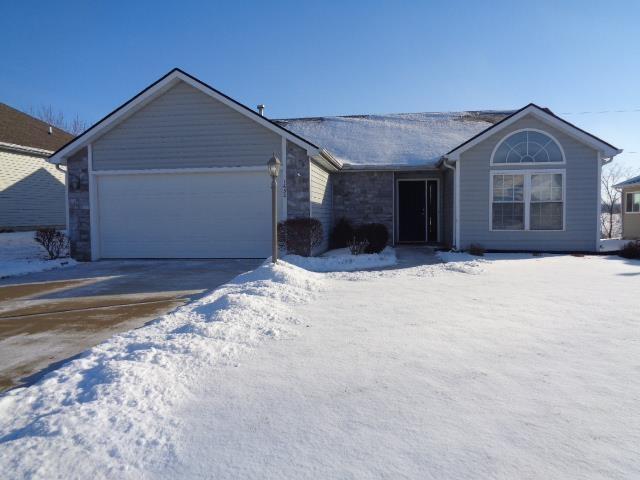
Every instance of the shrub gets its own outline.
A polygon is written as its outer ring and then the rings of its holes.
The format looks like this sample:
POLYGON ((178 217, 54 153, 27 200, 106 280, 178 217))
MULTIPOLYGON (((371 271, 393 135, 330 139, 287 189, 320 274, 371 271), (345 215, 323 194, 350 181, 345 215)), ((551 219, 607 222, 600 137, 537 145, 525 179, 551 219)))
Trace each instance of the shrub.
POLYGON ((468 252, 472 255, 479 256, 483 256, 486 252, 485 248, 482 246, 478 244, 471 244, 468 249, 468 252))
POLYGON ((57 259, 64 255, 66 255, 69 244, 67 237, 63 233, 52 228, 44 228, 37 231, 34 238, 36 242, 37 242, 43 246, 49 255, 49 259, 57 259))
POLYGON ((329 248, 333 249, 346 248, 352 240, 354 235, 354 229, 352 225, 346 218, 342 217, 338 221, 332 230, 329 241, 330 241, 329 248))
POLYGON ((366 240, 367 244, 364 249, 364 253, 380 253, 386 246, 388 241, 389 235, 387 227, 385 225, 377 223, 370 223, 362 225, 357 228, 355 234, 356 238, 363 240, 366 240))
POLYGON ((624 258, 631 259, 640 259, 640 239, 635 241, 631 241, 625 244, 621 250, 620 249, 619 255, 624 258))
POLYGON ((358 255, 364 253, 368 245, 368 241, 364 238, 358 238, 355 234, 351 240, 347 242, 347 246, 349 250, 352 255, 358 255))
POLYGON ((278 224, 278 241, 280 248, 287 252, 303 256, 309 256, 315 248, 321 244, 323 239, 323 230, 321 222, 317 219, 313 218, 296 218, 283 221, 278 224))

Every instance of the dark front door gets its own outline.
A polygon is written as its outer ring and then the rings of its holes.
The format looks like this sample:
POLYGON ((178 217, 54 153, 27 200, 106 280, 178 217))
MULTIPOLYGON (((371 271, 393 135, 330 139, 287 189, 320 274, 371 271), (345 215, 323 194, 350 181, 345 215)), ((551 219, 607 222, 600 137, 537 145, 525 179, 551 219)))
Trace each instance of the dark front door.
POLYGON ((434 180, 427 180, 427 242, 437 242, 438 238, 438 224, 437 220, 438 204, 438 182, 434 180))
POLYGON ((402 181, 398 182, 398 213, 399 219, 398 230, 400 242, 422 242, 426 241, 426 182, 421 179, 416 181, 402 181))

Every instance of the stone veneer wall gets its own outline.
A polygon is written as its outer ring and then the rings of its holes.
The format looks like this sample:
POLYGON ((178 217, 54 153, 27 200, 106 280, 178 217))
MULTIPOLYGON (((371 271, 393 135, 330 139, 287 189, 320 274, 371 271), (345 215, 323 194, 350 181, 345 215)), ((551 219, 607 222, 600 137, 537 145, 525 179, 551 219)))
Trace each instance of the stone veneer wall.
POLYGON ((310 214, 310 161, 308 156, 306 150, 298 146, 291 142, 287 141, 286 177, 287 189, 287 218, 308 218, 310 214))
POLYGON ((342 171, 333 175, 333 216, 335 222, 344 217, 355 225, 366 223, 381 223, 388 227, 389 235, 389 243, 393 243, 394 173, 383 171, 359 172, 348 172, 342 171))
POLYGON ((81 261, 91 261, 90 221, 90 207, 88 161, 88 153, 86 147, 67 160, 68 178, 69 224, 70 253, 72 258, 81 261))
MULTIPOLYGON (((310 160, 307 154, 306 150, 291 142, 287 141, 286 172, 287 200, 287 218, 310 218, 310 160)), ((309 241, 303 241, 296 247, 296 251, 303 255, 311 255, 311 249, 310 245, 303 246, 309 241)))

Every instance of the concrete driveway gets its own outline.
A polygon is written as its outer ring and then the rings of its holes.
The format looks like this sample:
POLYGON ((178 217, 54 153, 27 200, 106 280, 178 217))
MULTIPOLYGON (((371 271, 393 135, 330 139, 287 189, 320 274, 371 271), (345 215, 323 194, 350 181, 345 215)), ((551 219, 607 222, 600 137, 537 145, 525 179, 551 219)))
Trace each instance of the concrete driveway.
POLYGON ((0 391, 18 385, 28 385, 76 355, 117 333, 139 327, 179 306, 207 293, 241 273, 256 267, 263 261, 253 259, 219 260, 173 260, 103 261, 83 264, 73 267, 0 280, 0 391))

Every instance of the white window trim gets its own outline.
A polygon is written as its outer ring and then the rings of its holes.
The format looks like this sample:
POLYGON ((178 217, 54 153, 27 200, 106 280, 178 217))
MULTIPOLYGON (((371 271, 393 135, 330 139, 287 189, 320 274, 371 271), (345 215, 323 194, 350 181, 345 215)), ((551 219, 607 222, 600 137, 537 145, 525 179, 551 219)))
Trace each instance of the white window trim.
POLYGON ((490 170, 489 189, 489 231, 494 232, 518 232, 549 233, 562 232, 566 231, 566 213, 567 209, 566 200, 566 169, 540 169, 532 170, 510 169, 508 170, 490 170), (562 174, 562 180, 563 225, 562 229, 546 230, 534 230, 530 229, 531 182, 531 176, 538 174, 562 174), (493 179, 495 175, 524 175, 524 212, 525 216, 523 229, 493 229, 493 179))
MULTIPOLYGON (((627 210, 627 204, 628 206, 627 197, 629 195, 633 195, 635 194, 640 196, 640 191, 636 192, 625 192, 624 203, 624 213, 626 214, 635 215, 640 214, 640 211, 636 212, 627 210)), ((632 198, 632 204, 634 203, 632 198)))
POLYGON ((497 143, 492 152, 490 159, 490 166, 497 166, 501 167, 508 166, 532 166, 561 165, 566 165, 566 156, 561 144, 553 135, 546 131, 533 128, 523 128, 511 132, 505 136, 497 143), (525 131, 536 132, 550 137, 556 144, 561 152, 562 158, 562 162, 537 162, 515 163, 494 163, 494 157, 499 147, 509 138, 514 135, 525 131))

